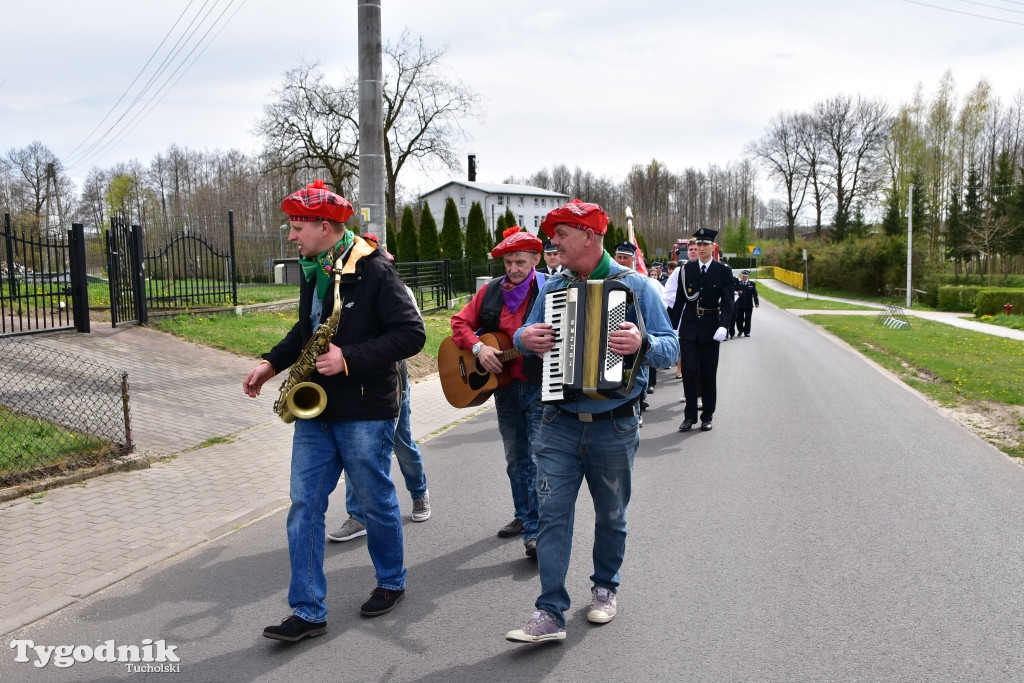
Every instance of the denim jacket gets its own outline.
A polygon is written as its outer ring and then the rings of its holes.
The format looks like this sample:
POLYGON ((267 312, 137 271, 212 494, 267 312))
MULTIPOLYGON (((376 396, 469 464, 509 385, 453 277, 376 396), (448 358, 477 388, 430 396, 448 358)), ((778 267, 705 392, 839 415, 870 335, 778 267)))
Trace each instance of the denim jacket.
MULTIPOLYGON (((609 275, 626 272, 620 279, 633 290, 637 307, 643 316, 649 344, 643 363, 636 375, 632 392, 629 397, 621 399, 596 399, 585 396, 560 404, 567 411, 581 413, 595 413, 607 411, 643 396, 646 392, 648 381, 647 366, 658 368, 674 365, 679 357, 679 346, 677 337, 671 327, 661 293, 650 283, 648 278, 622 266, 612 260, 609 275)), ((514 346, 525 354, 536 355, 522 344, 521 337, 524 328, 535 323, 544 322, 546 300, 545 295, 549 292, 567 288, 572 281, 569 276, 550 276, 528 317, 514 335, 514 346)), ((636 322, 632 312, 626 317, 632 322, 636 322)))

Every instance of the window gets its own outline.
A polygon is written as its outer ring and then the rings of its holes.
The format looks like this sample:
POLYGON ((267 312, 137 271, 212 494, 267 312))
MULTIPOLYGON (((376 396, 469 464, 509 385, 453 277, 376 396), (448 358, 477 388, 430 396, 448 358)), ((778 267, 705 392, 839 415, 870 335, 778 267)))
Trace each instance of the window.
POLYGON ((466 198, 465 196, 461 196, 460 199, 460 206, 465 207, 466 203, 466 198))
POLYGON ((502 205, 503 203, 503 199, 505 199, 501 196, 498 196, 497 199, 497 203, 498 205, 502 205))
POLYGON ((535 228, 539 228, 540 224, 540 217, 535 215, 534 220, 534 226, 535 228))
POLYGON ((519 206, 524 206, 524 197, 520 196, 519 199, 519 206))
POLYGON ((543 198, 541 198, 541 207, 545 207, 546 206, 545 202, 547 201, 543 198))
POLYGON ((467 218, 465 217, 461 217, 461 221, 462 227, 465 227, 467 224, 467 218))
POLYGON ((539 206, 539 199, 535 197, 534 200, 534 205, 535 207, 539 206))

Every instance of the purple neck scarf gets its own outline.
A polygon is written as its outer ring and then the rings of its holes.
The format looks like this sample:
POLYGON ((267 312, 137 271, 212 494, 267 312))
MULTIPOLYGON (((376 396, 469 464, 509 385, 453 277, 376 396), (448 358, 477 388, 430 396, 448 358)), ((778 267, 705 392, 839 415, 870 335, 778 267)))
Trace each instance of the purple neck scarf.
POLYGON ((502 291, 505 305, 511 313, 515 313, 518 308, 525 302, 529 294, 531 285, 535 278, 535 269, 532 269, 528 277, 519 285, 515 285, 508 281, 507 274, 502 284, 502 291))

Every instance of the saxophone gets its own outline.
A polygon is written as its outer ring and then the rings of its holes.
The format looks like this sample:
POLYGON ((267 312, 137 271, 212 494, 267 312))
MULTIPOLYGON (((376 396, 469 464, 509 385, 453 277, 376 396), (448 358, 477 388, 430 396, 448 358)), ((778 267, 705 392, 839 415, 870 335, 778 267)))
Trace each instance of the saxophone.
POLYGON ((301 352, 299 357, 292 366, 288 378, 280 384, 279 397, 274 405, 274 409, 285 423, 290 423, 298 418, 309 419, 314 418, 325 410, 327 399, 326 393, 321 386, 309 380, 315 368, 316 358, 327 350, 338 327, 344 300, 340 295, 340 283, 341 271, 339 262, 334 269, 334 308, 327 321, 320 324, 301 352))

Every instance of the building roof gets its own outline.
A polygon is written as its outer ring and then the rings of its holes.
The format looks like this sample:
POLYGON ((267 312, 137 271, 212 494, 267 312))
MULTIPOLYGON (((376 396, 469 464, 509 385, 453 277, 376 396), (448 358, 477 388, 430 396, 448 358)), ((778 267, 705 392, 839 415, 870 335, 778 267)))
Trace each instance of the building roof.
POLYGON ((451 180, 434 189, 420 195, 420 199, 452 185, 460 186, 476 190, 489 195, 515 195, 562 198, 568 199, 569 195, 527 185, 475 182, 459 180, 451 180))

